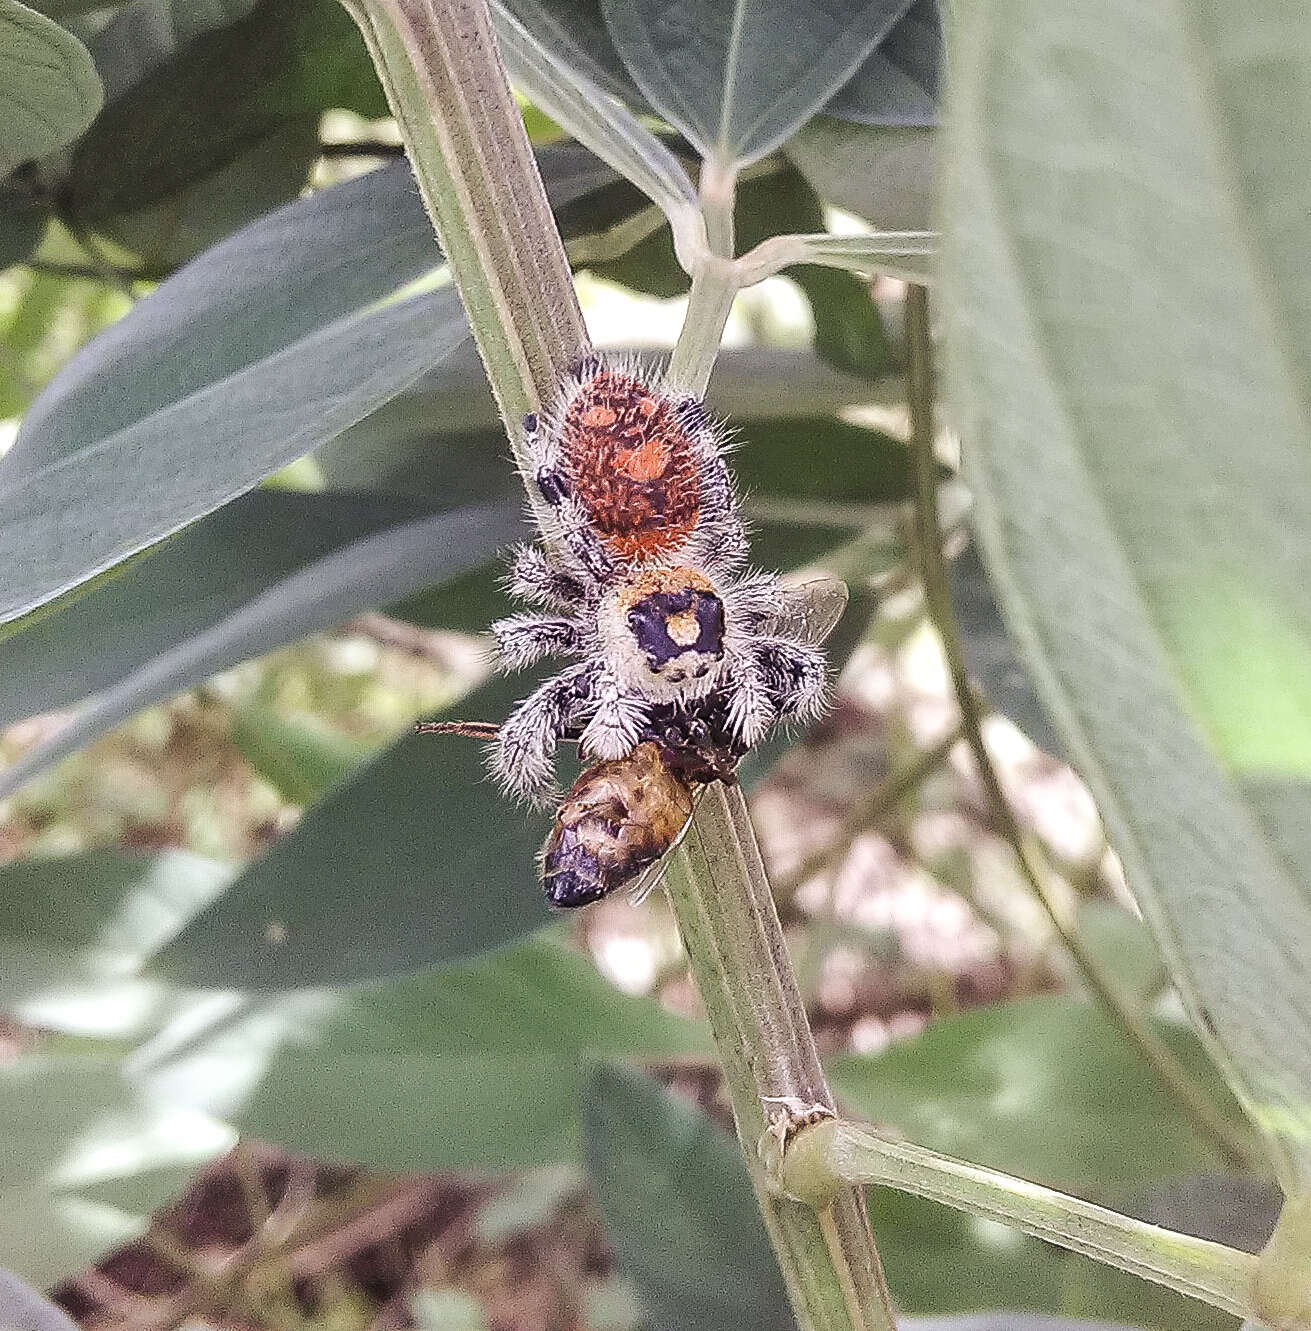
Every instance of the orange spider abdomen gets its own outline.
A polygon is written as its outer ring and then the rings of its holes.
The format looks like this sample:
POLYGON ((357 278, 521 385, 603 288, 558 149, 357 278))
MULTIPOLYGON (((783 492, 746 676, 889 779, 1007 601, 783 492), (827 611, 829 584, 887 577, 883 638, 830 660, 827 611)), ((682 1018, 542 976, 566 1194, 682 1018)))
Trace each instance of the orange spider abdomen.
POLYGON ((561 433, 562 452, 573 482, 575 496, 585 508, 605 549, 619 558, 643 563, 675 550, 693 530, 699 513, 699 475, 692 437, 677 416, 672 404, 629 375, 603 369, 580 389, 565 411, 561 433))

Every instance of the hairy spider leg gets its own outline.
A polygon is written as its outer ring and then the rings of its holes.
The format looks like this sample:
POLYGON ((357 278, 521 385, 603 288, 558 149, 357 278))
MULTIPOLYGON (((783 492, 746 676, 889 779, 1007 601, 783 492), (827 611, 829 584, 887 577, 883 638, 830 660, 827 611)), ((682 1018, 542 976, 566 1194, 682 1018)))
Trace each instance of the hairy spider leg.
POLYGON ((587 645, 588 636, 583 626, 574 620, 527 614, 516 614, 493 623, 490 630, 496 641, 500 659, 506 668, 512 670, 522 669, 552 654, 581 653, 587 645))
POLYGON ((533 467, 533 480, 540 494, 554 512, 560 535, 570 552, 586 572, 598 583, 607 583, 612 579, 614 571, 612 562, 593 527, 586 509, 575 496, 573 482, 563 467, 554 432, 543 428, 538 413, 528 413, 523 420, 524 442, 533 467))
POLYGON ((584 710, 591 696, 594 671, 586 665, 578 665, 546 681, 517 706, 501 727, 490 753, 490 768, 497 782, 507 794, 541 808, 549 804, 555 791, 553 762, 559 741, 584 710))
POLYGON ((554 565, 547 554, 538 546, 525 544, 515 547, 511 559, 511 571, 507 583, 507 589, 512 596, 528 603, 559 610, 572 609, 584 601, 585 593, 582 582, 554 565))
POLYGON ((823 712, 827 702, 828 684, 825 656, 818 648, 784 639, 763 639, 753 643, 753 650, 775 703, 780 718, 796 717, 804 721, 816 720, 823 712))
POLYGON ((594 672, 592 695, 596 709, 583 731, 580 742, 585 752, 602 759, 613 760, 626 756, 639 742, 642 727, 649 721, 649 704, 640 696, 626 690, 610 670, 603 667, 594 672))
POLYGON ((739 648, 726 655, 723 679, 730 698, 728 713, 729 726, 736 738, 748 748, 762 740, 776 717, 776 709, 761 663, 751 650, 739 648))

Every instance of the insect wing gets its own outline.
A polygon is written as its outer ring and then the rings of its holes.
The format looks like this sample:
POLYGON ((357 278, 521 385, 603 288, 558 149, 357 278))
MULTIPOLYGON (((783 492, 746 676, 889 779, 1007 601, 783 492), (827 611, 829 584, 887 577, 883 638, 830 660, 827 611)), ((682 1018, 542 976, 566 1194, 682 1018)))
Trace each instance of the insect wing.
POLYGON ((649 865, 638 874, 627 887, 630 900, 634 906, 639 905, 661 884, 669 857, 675 853, 690 829, 702 793, 698 792, 693 801, 693 810, 668 848, 657 861, 649 865))
POLYGON ((847 584, 839 579, 823 576, 790 586, 781 587, 781 602, 777 611, 765 628, 768 632, 813 646, 821 645, 830 635, 840 620, 847 606, 849 595, 847 584))

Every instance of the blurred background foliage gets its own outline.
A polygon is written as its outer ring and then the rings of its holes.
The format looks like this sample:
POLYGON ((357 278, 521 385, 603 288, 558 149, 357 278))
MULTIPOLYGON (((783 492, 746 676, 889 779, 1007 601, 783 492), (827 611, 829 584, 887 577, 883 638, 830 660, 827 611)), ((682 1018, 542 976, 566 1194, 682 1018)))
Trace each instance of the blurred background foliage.
MULTIPOLYGON (((88 122, 20 157, 0 189, 0 493, 100 455, 104 472, 71 472, 80 500, 47 576, 33 544, 8 546, 13 618, 0 632, 0 781, 0 1036, 0 1265, 49 1290, 84 1326, 709 1328, 790 1326, 662 897, 547 922, 532 864, 544 825, 501 806, 468 743, 409 735, 420 715, 498 719, 523 685, 489 681, 480 630, 503 606, 498 552, 519 530, 517 481, 361 40, 336 0, 137 0, 111 5, 52 0, 38 6, 88 51, 104 104, 88 122), (338 385, 350 405, 329 427, 319 407, 338 385), (227 415, 236 426, 218 447, 206 431, 227 415), (82 557, 89 522, 104 554, 82 557)), ((1254 1251, 1273 1223, 1278 1191, 1190 1123, 1099 1007, 1019 871, 1007 829, 979 780, 914 573, 898 283, 803 266, 740 297, 711 398, 741 432, 737 460, 762 564, 840 571, 857 595, 833 648, 843 677, 832 717, 744 770, 812 1016, 843 1104, 920 1142, 1254 1251)), ((942 493, 958 610, 997 771, 1063 919, 1241 1134, 1241 1116, 1192 1035, 1097 819, 1013 653, 963 524, 969 501, 944 454, 942 493)), ((739 196, 739 249, 779 232, 926 225, 932 199, 941 34, 932 0, 919 0, 834 100, 746 173, 739 196)), ((893 1291, 912 1315, 1010 1308, 1168 1329, 1232 1326, 1227 1318, 1006 1230, 878 1190, 869 1202, 893 1291)), ((525 104, 596 342, 665 348, 677 330, 686 283, 648 203, 525 104)), ((594 75, 646 110, 592 3, 513 0, 515 13, 582 44, 594 75)))

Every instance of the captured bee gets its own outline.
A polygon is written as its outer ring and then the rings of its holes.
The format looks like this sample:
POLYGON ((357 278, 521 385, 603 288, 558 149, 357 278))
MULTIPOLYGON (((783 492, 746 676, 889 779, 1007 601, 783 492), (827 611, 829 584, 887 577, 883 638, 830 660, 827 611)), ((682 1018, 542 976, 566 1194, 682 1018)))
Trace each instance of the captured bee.
POLYGON ((688 825, 693 807, 693 792, 671 769, 658 745, 646 740, 623 759, 596 763, 583 771, 563 799, 540 858, 543 887, 549 901, 560 908, 586 905, 630 884, 638 891, 646 869, 655 867, 688 825))

